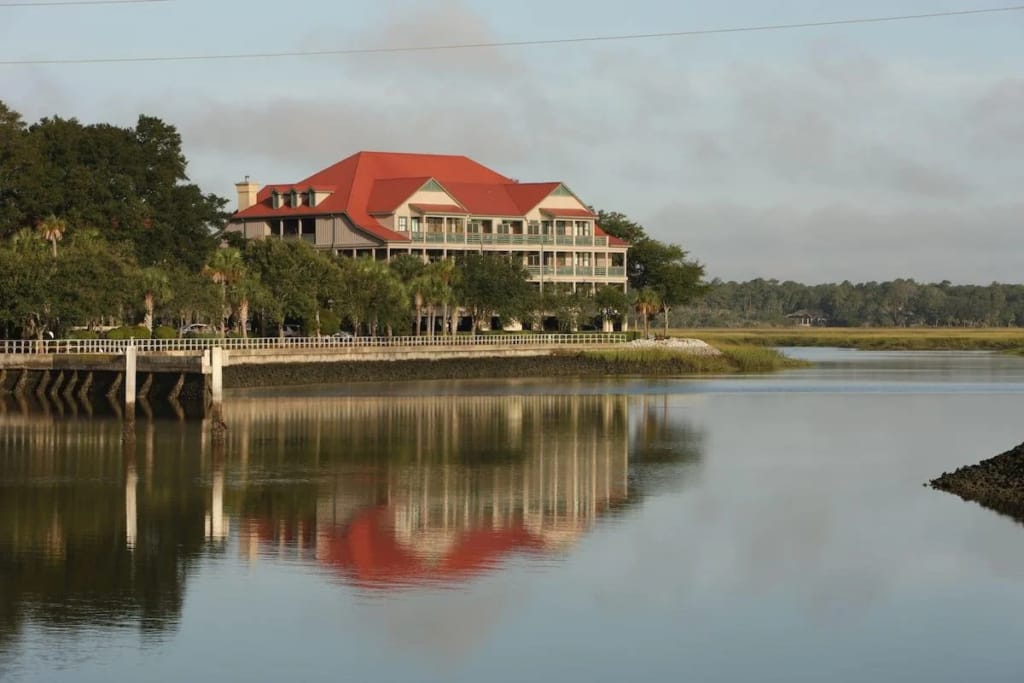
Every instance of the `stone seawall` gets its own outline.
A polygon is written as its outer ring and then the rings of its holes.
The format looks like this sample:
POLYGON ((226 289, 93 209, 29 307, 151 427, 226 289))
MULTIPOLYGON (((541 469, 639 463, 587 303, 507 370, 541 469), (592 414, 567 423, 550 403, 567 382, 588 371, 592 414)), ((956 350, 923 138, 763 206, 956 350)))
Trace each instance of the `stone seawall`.
POLYGON ((431 360, 359 361, 303 363, 299 362, 253 365, 229 365, 223 369, 225 388, 246 388, 311 384, 381 381, 537 377, 576 377, 682 375, 693 374, 692 358, 682 355, 678 358, 630 361, 608 359, 578 353, 528 357, 488 357, 431 360))

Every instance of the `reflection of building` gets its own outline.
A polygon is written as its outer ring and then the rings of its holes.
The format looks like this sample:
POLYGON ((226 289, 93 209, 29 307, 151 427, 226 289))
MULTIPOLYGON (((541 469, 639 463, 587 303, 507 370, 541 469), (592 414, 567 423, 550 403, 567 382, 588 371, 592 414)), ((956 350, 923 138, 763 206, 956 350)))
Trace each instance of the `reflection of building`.
MULTIPOLYGON (((275 524, 253 519, 242 533, 244 552, 252 555, 256 533, 264 547, 289 544, 299 553, 315 552, 318 561, 334 567, 357 584, 376 586, 458 580, 487 570, 512 554, 553 552, 572 544, 603 513, 627 500, 628 437, 626 396, 497 396, 493 397, 394 398, 275 402, 273 414, 261 407, 257 416, 244 401, 227 407, 232 434, 259 443, 261 433, 278 433, 293 412, 309 417, 323 413, 311 438, 319 443, 320 457, 331 457, 324 447, 343 435, 347 453, 332 458, 329 481, 318 488, 311 518, 275 524), (315 550, 308 545, 315 525, 315 550)), ((253 456, 251 443, 248 449, 231 446, 232 450, 253 456)))

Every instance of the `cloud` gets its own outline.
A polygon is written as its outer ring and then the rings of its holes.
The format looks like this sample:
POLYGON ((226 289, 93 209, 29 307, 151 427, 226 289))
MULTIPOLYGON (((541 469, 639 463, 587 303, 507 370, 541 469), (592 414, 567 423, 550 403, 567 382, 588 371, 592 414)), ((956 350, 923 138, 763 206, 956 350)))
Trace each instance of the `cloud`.
POLYGON ((909 276, 922 281, 948 280, 967 283, 1020 282, 1020 228, 1024 203, 949 209, 924 206, 896 210, 874 209, 847 203, 817 207, 784 205, 758 207, 734 203, 672 204, 644 218, 650 232, 660 238, 679 242, 707 266, 709 276, 741 280, 760 277, 816 283, 821 282, 883 280, 909 276))

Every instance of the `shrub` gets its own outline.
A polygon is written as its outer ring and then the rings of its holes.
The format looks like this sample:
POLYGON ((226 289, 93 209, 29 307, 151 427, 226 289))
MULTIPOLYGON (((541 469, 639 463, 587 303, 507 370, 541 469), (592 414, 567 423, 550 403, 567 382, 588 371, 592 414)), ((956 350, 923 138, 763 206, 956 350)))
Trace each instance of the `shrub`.
POLYGON ((146 339, 150 338, 150 331, 144 326, 127 326, 111 329, 106 333, 105 338, 112 340, 141 339, 146 339))
POLYGON ((99 339, 100 335, 96 331, 88 329, 84 329, 80 330, 72 330, 65 336, 69 339, 78 339, 82 340, 99 339))
POLYGON ((177 331, 174 327, 163 325, 155 328, 152 335, 153 339, 175 339, 179 336, 177 331))
POLYGON ((340 330, 341 320, 337 314, 330 310, 322 309, 319 314, 320 322, 321 334, 327 336, 332 335, 340 330))

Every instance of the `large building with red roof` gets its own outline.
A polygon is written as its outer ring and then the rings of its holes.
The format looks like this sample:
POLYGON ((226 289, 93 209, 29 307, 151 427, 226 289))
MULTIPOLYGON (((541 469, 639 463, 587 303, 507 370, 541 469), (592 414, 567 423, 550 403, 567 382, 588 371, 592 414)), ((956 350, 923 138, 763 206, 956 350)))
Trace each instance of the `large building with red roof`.
POLYGON ((331 253, 387 259, 401 253, 411 253, 432 261, 466 252, 497 252, 520 258, 536 283, 561 283, 577 289, 594 289, 607 284, 626 288, 626 255, 628 244, 601 231, 594 214, 563 182, 520 183, 463 156, 368 152, 360 152, 295 183, 260 186, 247 180, 238 184, 238 209, 230 219, 228 229, 251 239, 272 238, 302 240, 331 253))

